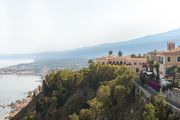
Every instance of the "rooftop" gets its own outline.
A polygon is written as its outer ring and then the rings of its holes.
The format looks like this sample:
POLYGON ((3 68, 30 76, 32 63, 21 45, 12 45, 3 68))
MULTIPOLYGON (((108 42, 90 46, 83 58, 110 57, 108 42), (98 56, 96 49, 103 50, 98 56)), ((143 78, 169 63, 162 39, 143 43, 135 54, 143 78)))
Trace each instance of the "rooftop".
POLYGON ((120 56, 122 57, 116 56, 106 56, 102 57, 96 58, 96 60, 115 60, 113 61, 118 60, 132 61, 145 62, 148 60, 145 58, 132 58, 128 56, 120 56))
POLYGON ((175 43, 169 42, 171 43, 167 43, 167 50, 159 51, 154 50, 154 51, 148 53, 148 54, 157 55, 157 54, 164 55, 179 55, 180 53, 180 46, 176 47, 175 48, 175 43))

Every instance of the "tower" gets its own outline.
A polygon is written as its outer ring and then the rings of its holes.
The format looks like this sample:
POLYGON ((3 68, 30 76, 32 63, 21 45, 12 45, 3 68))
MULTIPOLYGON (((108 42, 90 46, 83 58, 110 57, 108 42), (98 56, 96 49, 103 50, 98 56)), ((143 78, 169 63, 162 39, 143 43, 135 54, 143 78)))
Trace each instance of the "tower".
POLYGON ((171 42, 167 42, 167 49, 168 51, 175 50, 175 43, 171 42))

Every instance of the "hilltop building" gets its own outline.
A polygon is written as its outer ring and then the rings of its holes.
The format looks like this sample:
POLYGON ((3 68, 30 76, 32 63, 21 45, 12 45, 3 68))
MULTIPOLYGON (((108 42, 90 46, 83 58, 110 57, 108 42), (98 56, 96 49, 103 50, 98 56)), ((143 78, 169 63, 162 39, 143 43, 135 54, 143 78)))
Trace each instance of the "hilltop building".
POLYGON ((116 56, 110 55, 108 56, 96 58, 96 62, 101 64, 105 64, 118 65, 126 65, 130 67, 135 69, 137 71, 135 72, 140 72, 141 70, 145 70, 146 68, 146 60, 147 62, 146 58, 133 58, 126 56, 116 56))
MULTIPOLYGON (((178 47, 175 46, 175 43, 171 42, 168 42, 167 45, 167 50, 163 51, 158 51, 154 50, 153 52, 149 52, 148 55, 148 59, 150 60, 154 60, 158 62, 159 62, 160 66, 159 69, 161 77, 162 76, 168 77, 169 76, 171 71, 170 72, 171 67, 176 66, 179 68, 180 66, 180 46, 178 47)), ((178 69, 178 73, 180 73, 180 69, 178 69)))

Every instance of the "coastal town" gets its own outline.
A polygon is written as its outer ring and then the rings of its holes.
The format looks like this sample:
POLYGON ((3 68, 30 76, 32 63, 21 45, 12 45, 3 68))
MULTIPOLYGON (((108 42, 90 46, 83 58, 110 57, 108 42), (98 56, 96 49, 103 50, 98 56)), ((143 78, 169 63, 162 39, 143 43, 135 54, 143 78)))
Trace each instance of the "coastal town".
MULTIPOLYGON (((124 65, 135 70, 137 74, 139 79, 137 81, 139 85, 145 88, 144 86, 148 87, 148 89, 154 93, 158 94, 159 93, 165 96, 167 100, 169 103, 177 108, 176 112, 179 114, 180 112, 177 112, 180 108, 180 46, 176 47, 175 43, 171 42, 167 42, 167 50, 160 51, 154 50, 146 54, 142 55, 137 55, 133 54, 128 56, 123 55, 122 51, 119 51, 117 55, 113 55, 113 51, 109 51, 107 56, 101 57, 96 58, 95 62, 99 64, 120 65, 124 65)), ((9 107, 11 110, 9 114, 4 117, 4 120, 8 120, 13 117, 32 100, 32 97, 35 96, 42 91, 42 86, 38 86, 38 88, 31 92, 29 92, 27 98, 21 99, 23 100, 18 100, 14 103, 12 103, 9 105, 0 105, 1 108, 9 107)))
POLYGON ((159 93, 165 96, 165 97, 173 106, 177 107, 178 114, 180 114, 180 46, 176 47, 175 43, 173 42, 168 42, 167 45, 167 50, 160 51, 154 50, 153 51, 143 55, 143 56, 139 55, 123 56, 122 52, 120 51, 117 56, 113 55, 113 51, 109 51, 108 56, 96 58, 96 62, 102 64, 121 65, 125 65, 129 67, 134 69, 139 77, 138 81, 142 87, 147 86, 152 92, 157 94, 159 93))

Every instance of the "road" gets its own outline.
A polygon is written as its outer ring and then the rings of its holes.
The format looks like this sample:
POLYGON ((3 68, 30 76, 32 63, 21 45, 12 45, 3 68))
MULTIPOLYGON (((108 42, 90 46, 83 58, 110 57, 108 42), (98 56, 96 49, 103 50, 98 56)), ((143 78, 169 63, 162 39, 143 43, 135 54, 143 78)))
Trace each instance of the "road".
MULTIPOLYGON (((152 96, 153 96, 159 93, 160 92, 157 92, 154 90, 142 85, 139 79, 137 82, 137 85, 141 87, 143 90, 152 96)), ((180 112, 180 104, 174 102, 168 99, 166 99, 168 105, 176 109, 180 112)))

